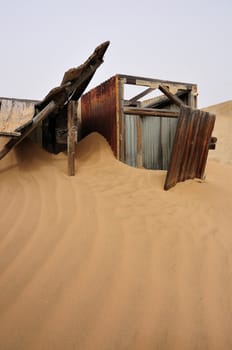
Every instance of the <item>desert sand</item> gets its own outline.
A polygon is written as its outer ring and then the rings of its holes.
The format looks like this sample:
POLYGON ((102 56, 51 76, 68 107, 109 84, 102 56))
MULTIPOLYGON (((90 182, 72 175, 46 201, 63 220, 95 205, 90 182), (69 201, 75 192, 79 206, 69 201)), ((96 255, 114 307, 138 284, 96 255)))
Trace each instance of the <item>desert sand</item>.
MULTIPOLYGON (((132 168, 117 161, 105 139, 95 132, 77 144, 76 177, 67 177, 67 159, 65 154, 50 155, 27 139, 0 162, 0 350, 44 350, 51 349, 110 350, 199 349, 232 350, 232 169, 230 152, 220 159, 221 150, 214 160, 208 161, 205 181, 192 180, 181 183, 167 192, 163 190, 166 172, 132 168)), ((215 129, 214 135, 219 137, 215 129)))

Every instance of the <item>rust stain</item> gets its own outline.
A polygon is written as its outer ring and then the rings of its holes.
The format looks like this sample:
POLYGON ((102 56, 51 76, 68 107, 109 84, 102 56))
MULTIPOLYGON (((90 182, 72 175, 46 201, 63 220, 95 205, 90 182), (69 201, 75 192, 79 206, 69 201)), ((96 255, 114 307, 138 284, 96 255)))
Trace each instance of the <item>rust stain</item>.
POLYGON ((92 132, 99 132, 106 138, 110 145, 116 157, 117 155, 117 124, 116 115, 117 103, 116 80, 115 76, 90 91, 86 94, 82 96, 81 101, 81 113, 82 133, 82 137, 86 136, 92 132))

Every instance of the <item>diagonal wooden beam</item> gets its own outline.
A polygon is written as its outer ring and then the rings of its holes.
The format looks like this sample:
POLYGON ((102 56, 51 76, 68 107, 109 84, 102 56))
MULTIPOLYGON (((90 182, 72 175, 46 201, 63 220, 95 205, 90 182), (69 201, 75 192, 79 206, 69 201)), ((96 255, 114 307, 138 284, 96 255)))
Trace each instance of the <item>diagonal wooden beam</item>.
POLYGON ((180 107, 184 105, 185 105, 183 101, 175 95, 171 93, 169 89, 163 85, 159 85, 159 90, 165 94, 173 103, 180 107))
POLYGON ((148 94, 154 90, 154 88, 147 88, 147 89, 138 94, 126 102, 129 103, 130 103, 130 104, 135 102, 139 100, 141 98, 148 94))

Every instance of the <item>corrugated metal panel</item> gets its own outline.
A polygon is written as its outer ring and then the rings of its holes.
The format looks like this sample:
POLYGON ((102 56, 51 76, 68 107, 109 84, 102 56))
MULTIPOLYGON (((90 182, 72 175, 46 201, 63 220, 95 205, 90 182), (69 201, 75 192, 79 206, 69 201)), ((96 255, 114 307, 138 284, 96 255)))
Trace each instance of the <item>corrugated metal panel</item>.
POLYGON ((161 135, 160 144, 161 152, 160 167, 159 169, 167 170, 168 169, 171 155, 171 152, 175 135, 177 125, 178 121, 177 119, 169 118, 160 118, 160 125, 161 135))
MULTIPOLYGON (((170 159, 171 151, 176 130, 177 120, 172 118, 166 118, 150 117, 151 116, 141 118, 142 136, 142 144, 143 162, 143 166, 148 169, 168 169, 170 159)), ((136 117, 127 115, 125 117, 125 132, 126 158, 125 162, 130 165, 136 166, 137 154, 137 140, 136 117)))
POLYGON ((143 165, 145 168, 152 169, 160 169, 161 154, 160 145, 160 119, 162 118, 152 117, 143 117, 142 120, 142 137, 143 159, 143 165))
POLYGON ((81 101, 81 136, 83 137, 87 135, 92 132, 99 132, 106 138, 110 145, 115 155, 117 155, 117 123, 116 116, 117 94, 116 77, 112 77, 112 78, 103 83, 82 96, 81 101))
POLYGON ((125 153, 126 163, 129 165, 136 167, 137 163, 137 134, 136 121, 136 117, 131 115, 125 115, 125 153))

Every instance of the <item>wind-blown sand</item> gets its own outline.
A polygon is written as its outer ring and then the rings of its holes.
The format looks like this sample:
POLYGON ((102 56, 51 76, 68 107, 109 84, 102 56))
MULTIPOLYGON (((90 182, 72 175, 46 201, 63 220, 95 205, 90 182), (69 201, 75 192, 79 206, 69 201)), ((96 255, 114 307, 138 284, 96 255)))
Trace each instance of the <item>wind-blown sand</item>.
POLYGON ((205 181, 193 180, 182 183, 167 192, 162 190, 166 172, 137 169, 124 165, 115 159, 105 139, 94 132, 77 145, 76 177, 67 177, 67 160, 64 154, 54 156, 47 153, 31 142, 27 140, 0 162, 0 349, 29 350, 66 349, 95 350, 202 349, 232 349, 232 214, 232 165, 212 161, 208 162, 205 181))
POLYGON ((215 151, 209 153, 209 158, 221 162, 228 163, 232 164, 232 141, 231 137, 232 127, 232 100, 231 100, 205 108, 203 109, 216 114, 216 121, 214 130, 214 134, 218 139, 217 146, 215 151))

